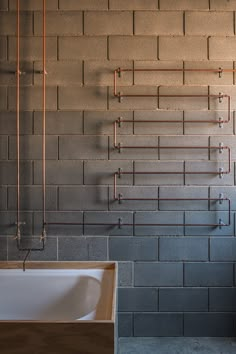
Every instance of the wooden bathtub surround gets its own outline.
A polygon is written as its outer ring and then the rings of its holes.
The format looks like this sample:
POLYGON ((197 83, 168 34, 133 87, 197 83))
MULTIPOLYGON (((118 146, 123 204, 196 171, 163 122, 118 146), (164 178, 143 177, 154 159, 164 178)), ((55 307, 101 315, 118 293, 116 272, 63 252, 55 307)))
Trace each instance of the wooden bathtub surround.
MULTIPOLYGON (((116 263, 112 262, 27 262, 26 267, 26 274, 28 269, 73 269, 101 269, 113 271, 113 295, 110 300, 109 313, 106 313, 105 317, 110 319, 71 321, 18 321, 0 321, 0 341, 1 353, 6 354, 102 354, 114 354, 116 351, 116 336, 115 332, 116 312, 116 263)), ((0 269, 22 269, 22 262, 0 262, 0 269)), ((102 309, 100 309, 101 313, 95 316, 102 319, 102 309)), ((102 285, 101 298, 105 290, 102 285)))

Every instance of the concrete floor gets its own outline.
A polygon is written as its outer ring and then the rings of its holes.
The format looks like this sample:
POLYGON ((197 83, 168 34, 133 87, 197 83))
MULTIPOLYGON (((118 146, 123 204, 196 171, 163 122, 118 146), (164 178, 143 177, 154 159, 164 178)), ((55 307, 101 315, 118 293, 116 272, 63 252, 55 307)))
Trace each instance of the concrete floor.
POLYGON ((161 337, 157 338, 119 338, 119 354, 236 354, 236 338, 196 338, 168 337, 164 338, 161 337))

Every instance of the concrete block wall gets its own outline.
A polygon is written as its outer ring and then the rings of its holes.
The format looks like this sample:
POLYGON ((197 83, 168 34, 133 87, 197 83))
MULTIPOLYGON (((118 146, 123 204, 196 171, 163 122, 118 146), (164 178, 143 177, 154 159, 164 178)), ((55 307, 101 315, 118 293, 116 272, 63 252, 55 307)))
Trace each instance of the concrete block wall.
MULTIPOLYGON (((139 97, 125 98, 120 103, 113 95, 113 72, 117 67, 141 69, 169 68, 204 69, 215 68, 234 69, 236 58, 235 18, 236 2, 232 0, 48 0, 47 4, 47 145, 46 149, 47 187, 47 221, 81 223, 73 226, 50 225, 47 230, 48 237, 45 252, 31 254, 31 260, 93 260, 116 260, 119 267, 119 336, 234 336, 236 329, 235 315, 236 307, 235 272, 236 254, 235 211, 236 165, 235 119, 236 101, 235 74, 230 72, 220 75, 210 72, 125 72, 118 80, 118 90, 124 94, 180 95, 191 94, 205 95, 222 93, 231 95, 230 122, 222 125, 202 121, 227 119, 227 101, 204 97, 194 98, 139 97), (231 223, 228 227, 182 226, 177 224, 215 224, 221 220, 226 223, 228 217, 227 204, 214 201, 122 201, 114 201, 113 175, 119 168, 131 174, 118 178, 118 190, 125 198, 218 198, 221 193, 231 199, 231 223), (228 169, 227 153, 200 149, 189 150, 157 149, 164 146, 219 146, 220 142, 232 150, 231 171, 222 178, 211 173, 184 176, 183 172, 216 172, 221 167, 228 169), (118 128, 118 141, 123 145, 133 145, 132 149, 114 150, 113 124, 119 117, 133 121, 118 128), (178 172, 174 174, 132 175, 132 172, 178 172), (140 120, 169 120, 169 123, 141 123, 140 120), (138 145, 150 145, 150 149, 137 149, 138 145), (88 223, 101 223, 114 225, 93 226, 88 223), (165 224, 158 227, 144 224, 165 224), (118 226, 119 218, 125 226, 118 226)), ((21 1, 21 69, 27 73, 21 77, 21 219, 27 223, 23 228, 23 244, 38 246, 42 220, 41 185, 41 138, 42 78, 39 72, 42 67, 42 0, 21 1)), ((16 139, 15 135, 16 85, 14 72, 16 56, 16 0, 0 0, 0 260, 22 260, 25 255, 17 251, 15 242, 16 200, 16 139)))

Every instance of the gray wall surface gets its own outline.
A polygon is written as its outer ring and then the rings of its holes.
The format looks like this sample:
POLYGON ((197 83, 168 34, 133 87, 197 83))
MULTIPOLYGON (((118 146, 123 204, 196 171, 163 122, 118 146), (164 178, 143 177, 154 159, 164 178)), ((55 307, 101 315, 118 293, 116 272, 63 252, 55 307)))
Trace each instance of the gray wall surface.
MULTIPOLYGON (((215 72, 124 72, 118 80, 119 91, 126 94, 177 95, 210 95, 222 93, 231 95, 231 109, 230 122, 220 127, 216 122, 203 124, 203 120, 218 121, 220 117, 227 120, 227 100, 207 97, 171 97, 125 98, 120 102, 113 95, 113 71, 118 68, 231 69, 235 68, 236 53, 235 20, 236 2, 231 0, 47 0, 47 113, 46 134, 47 221, 81 223, 73 226, 48 226, 46 251, 31 253, 30 260, 70 261, 79 260, 103 261, 114 260, 119 262, 119 336, 234 336, 236 303, 235 274, 236 250, 235 225, 236 196, 235 164, 236 154, 235 131, 236 89, 234 72, 223 73, 221 77, 215 72), (125 198, 218 198, 221 193, 231 199, 231 225, 222 227, 202 226, 182 226, 182 224, 218 224, 220 219, 226 224, 228 216, 227 202, 142 200, 117 202, 113 196, 113 175, 119 168, 126 172, 141 171, 178 172, 178 174, 124 175, 118 180, 118 191, 125 198), (220 167, 227 169, 227 151, 201 149, 183 150, 154 148, 172 146, 187 146, 218 147, 220 143, 232 149, 231 172, 221 178, 216 174, 220 167), (123 145, 141 146, 147 145, 153 148, 114 149, 113 124, 119 117, 133 121, 118 126, 118 141, 123 145), (174 120, 170 123, 136 123, 140 120, 174 120), (183 171, 213 171, 209 174, 183 175, 183 171), (114 225, 91 226, 90 222, 114 225), (144 225, 157 223, 163 226, 144 225), (119 228, 119 219, 124 225, 119 228)), ((22 229, 24 244, 38 246, 42 223, 42 182, 41 141, 42 75, 38 73, 42 67, 42 0, 23 0, 21 4, 21 70, 27 73, 21 77, 21 143, 20 147, 21 165, 21 220, 27 223, 22 229)), ((14 236, 16 232, 16 127, 15 121, 16 99, 16 79, 14 74, 16 55, 16 0, 0 0, 0 249, 0 260, 22 260, 26 254, 17 251, 14 236)))

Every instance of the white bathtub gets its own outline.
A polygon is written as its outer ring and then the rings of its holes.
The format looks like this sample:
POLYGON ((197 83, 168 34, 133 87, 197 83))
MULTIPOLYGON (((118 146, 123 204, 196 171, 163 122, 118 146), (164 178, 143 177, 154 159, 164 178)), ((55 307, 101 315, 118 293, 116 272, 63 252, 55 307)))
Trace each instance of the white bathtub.
POLYGON ((37 262, 27 263, 26 272, 22 272, 22 263, 2 263, 0 265, 0 345, 2 354, 39 354, 43 353, 52 354, 80 354, 89 353, 113 354, 115 350, 115 294, 116 282, 115 263, 62 262, 58 263, 54 262, 43 263, 37 262), (22 347, 18 343, 23 343, 22 347))

